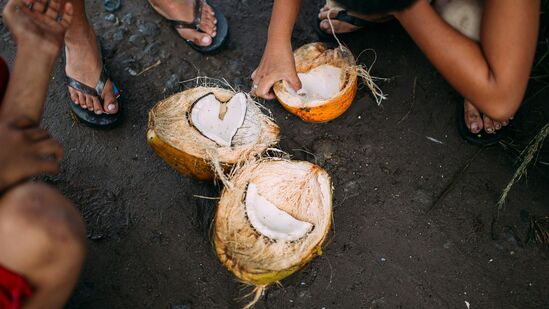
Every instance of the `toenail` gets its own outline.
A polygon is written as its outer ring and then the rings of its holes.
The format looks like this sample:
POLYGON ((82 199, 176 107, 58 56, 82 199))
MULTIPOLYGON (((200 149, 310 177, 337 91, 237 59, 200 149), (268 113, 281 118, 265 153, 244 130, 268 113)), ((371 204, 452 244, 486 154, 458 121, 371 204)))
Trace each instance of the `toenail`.
POLYGON ((98 110, 94 112, 98 115, 101 115, 102 113, 102 111, 98 110))
POLYGON ((113 104, 109 104, 107 108, 109 111, 114 111, 115 109, 115 105, 113 104))
POLYGON ((472 124, 471 127, 472 130, 474 131, 478 130, 478 125, 476 124, 472 124))
POLYGON ((201 40, 202 43, 206 44, 210 43, 210 38, 206 36, 204 36, 201 40))
POLYGON ((486 128, 486 130, 488 133, 492 133, 493 131, 493 129, 491 128, 486 128))

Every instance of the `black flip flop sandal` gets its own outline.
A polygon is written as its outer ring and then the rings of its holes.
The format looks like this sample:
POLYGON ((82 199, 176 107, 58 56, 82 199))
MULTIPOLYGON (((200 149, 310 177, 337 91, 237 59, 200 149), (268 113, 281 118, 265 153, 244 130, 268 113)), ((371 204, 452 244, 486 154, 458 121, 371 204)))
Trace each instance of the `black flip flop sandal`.
MULTIPOLYGON (((218 8, 211 4, 207 4, 211 6, 215 14, 217 20, 216 29, 216 36, 212 38, 212 43, 208 46, 201 46, 197 45, 190 40, 186 40, 187 44, 197 51, 204 54, 212 54, 219 51, 226 41, 228 37, 229 29, 228 22, 226 18, 218 8)), ((205 0, 195 0, 194 15, 194 19, 192 22, 188 22, 177 20, 168 20, 176 30, 181 29, 192 29, 199 32, 203 32, 200 27, 202 7, 205 0)))
MULTIPOLYGON (((69 96, 69 105, 71 110, 78 119, 83 123, 92 127, 106 129, 116 126, 120 121, 122 117, 122 108, 119 91, 113 82, 111 81, 114 91, 114 95, 117 100, 118 106, 118 112, 115 114, 108 114, 104 113, 99 115, 94 112, 84 108, 77 104, 75 104, 69 96)), ((102 94, 107 81, 110 80, 106 69, 104 66, 95 89, 84 84, 72 78, 67 76, 69 82, 69 86, 79 92, 98 98, 101 104, 103 104, 102 94)))
POLYGON ((489 134, 483 130, 476 134, 470 132, 466 125, 465 121, 465 117, 464 104, 462 103, 457 105, 457 113, 456 117, 457 121, 457 128, 460 135, 463 139, 470 143, 474 145, 483 146, 487 146, 492 145, 497 143, 504 138, 508 136, 511 123, 504 127, 499 130, 497 130, 495 134, 489 134))
MULTIPOLYGON (((348 23, 358 27, 357 31, 362 29, 366 27, 375 26, 379 25, 380 23, 373 22, 369 21, 353 16, 349 15, 347 10, 343 9, 344 10, 339 11, 336 16, 329 20, 336 20, 348 23)), ((320 27, 321 20, 317 15, 314 29, 318 36, 321 41, 328 42, 334 42, 336 41, 333 35, 327 33, 323 31, 320 27)), ((346 33, 335 34, 339 36, 353 33, 355 32, 346 33)))

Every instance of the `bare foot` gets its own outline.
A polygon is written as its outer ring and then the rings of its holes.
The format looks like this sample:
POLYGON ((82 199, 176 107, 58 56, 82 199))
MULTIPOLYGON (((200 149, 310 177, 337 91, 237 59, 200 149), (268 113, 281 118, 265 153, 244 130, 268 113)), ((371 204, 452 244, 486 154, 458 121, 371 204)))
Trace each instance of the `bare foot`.
POLYGON ((480 132, 484 129, 485 132, 489 134, 494 134, 503 127, 508 125, 508 121, 501 122, 493 120, 486 115, 482 115, 479 111, 473 104, 466 100, 464 102, 464 115, 465 123, 467 127, 471 133, 476 134, 480 132))
MULTIPOLYGON (((334 19, 337 14, 344 8, 336 6, 330 3, 325 5, 320 11, 318 16, 321 21, 320 24, 320 29, 328 34, 332 34, 332 27, 330 26, 330 21, 333 27, 333 29, 336 34, 343 33, 348 33, 356 31, 361 28, 356 26, 340 20, 334 19), (329 16, 331 21, 328 20, 328 15, 329 16)), ((348 15, 352 16, 368 21, 379 23, 387 21, 393 18, 388 14, 365 14, 352 11, 348 11, 348 15)))
MULTIPOLYGON (((95 32, 88 26, 86 30, 81 30, 79 34, 73 33, 66 36, 66 75, 92 88, 95 88, 99 80, 103 65, 99 52, 95 32)), ((84 108, 99 114, 116 114, 118 111, 118 105, 111 80, 109 79, 106 84, 100 98, 83 93, 73 88, 69 87, 69 91, 72 101, 84 108)))
MULTIPOLYGON (((200 24, 199 24, 201 31, 198 31, 194 29, 176 29, 182 38, 192 42, 197 45, 205 47, 212 44, 212 38, 216 36, 216 25, 217 21, 213 9, 204 1, 202 6, 200 24)), ((178 21, 192 22, 195 18, 195 0, 182 0, 178 1, 168 0, 149 0, 152 7, 161 15, 167 19, 178 21)))

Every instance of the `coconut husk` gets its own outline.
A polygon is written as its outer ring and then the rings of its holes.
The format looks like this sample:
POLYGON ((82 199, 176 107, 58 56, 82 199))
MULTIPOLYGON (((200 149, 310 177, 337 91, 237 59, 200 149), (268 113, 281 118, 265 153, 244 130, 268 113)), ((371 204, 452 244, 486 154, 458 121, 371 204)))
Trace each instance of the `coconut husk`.
POLYGON ((255 301, 259 299, 260 295, 267 286, 283 279, 307 265, 314 257, 321 254, 321 249, 330 228, 332 220, 332 187, 329 175, 319 166, 306 162, 272 158, 250 161, 237 169, 231 180, 232 187, 223 189, 214 222, 213 239, 216 252, 222 264, 226 267, 242 282, 256 286, 255 301), (296 241, 276 241, 268 238, 254 229, 247 217, 244 201, 247 187, 249 183, 254 183, 261 195, 282 210, 299 220, 309 222, 315 226, 312 230, 296 241))
POLYGON ((273 87, 274 92, 278 100, 285 109, 305 121, 312 122, 324 122, 332 120, 338 117, 346 111, 352 103, 356 94, 358 86, 358 72, 355 60, 350 50, 342 46, 335 49, 328 49, 325 44, 316 42, 305 45, 294 51, 294 56, 297 73, 305 73, 321 65, 330 65, 341 68, 343 71, 340 84, 340 92, 335 96, 320 105, 299 107, 289 103, 295 100, 294 95, 286 90, 288 86, 286 81, 278 81, 273 87))
POLYGON ((197 87, 179 93, 165 99, 154 106, 149 113, 147 139, 149 144, 160 157, 176 170, 184 175, 194 177, 200 180, 213 180, 216 176, 226 182, 225 174, 232 166, 261 154, 268 148, 278 142, 279 134, 279 127, 266 115, 262 113, 257 103, 248 97, 246 116, 243 125, 237 132, 230 147, 222 147, 200 133, 189 120, 192 104, 198 99, 208 93, 212 93, 221 101, 227 101, 236 93, 231 90, 214 87, 197 87))

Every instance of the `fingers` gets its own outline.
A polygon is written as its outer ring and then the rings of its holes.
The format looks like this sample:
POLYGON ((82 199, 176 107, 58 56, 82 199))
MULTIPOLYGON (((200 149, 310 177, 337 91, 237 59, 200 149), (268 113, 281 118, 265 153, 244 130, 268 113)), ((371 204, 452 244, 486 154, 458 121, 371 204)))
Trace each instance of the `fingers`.
POLYGON ((35 153, 38 157, 48 159, 54 157, 57 162, 62 160, 63 154, 63 149, 61 145, 55 140, 50 138, 51 139, 44 140, 36 144, 35 153))
POLYGON ((31 128, 24 131, 24 135, 30 140, 35 142, 42 141, 42 140, 49 139, 50 137, 49 133, 45 130, 40 128, 31 128))
POLYGON ((272 91, 272 87, 276 81, 275 81, 271 78, 267 77, 263 77, 258 83, 254 85, 253 94, 259 97, 263 98, 267 100, 271 100, 275 98, 275 97, 272 91))
POLYGON ((37 124, 30 118, 25 116, 22 116, 18 117, 9 122, 10 127, 18 129, 25 129, 36 126, 37 124))
POLYGON ((298 74, 294 72, 287 80, 287 81, 290 85, 296 92, 302 88, 302 85, 300 80, 297 75, 298 74))

